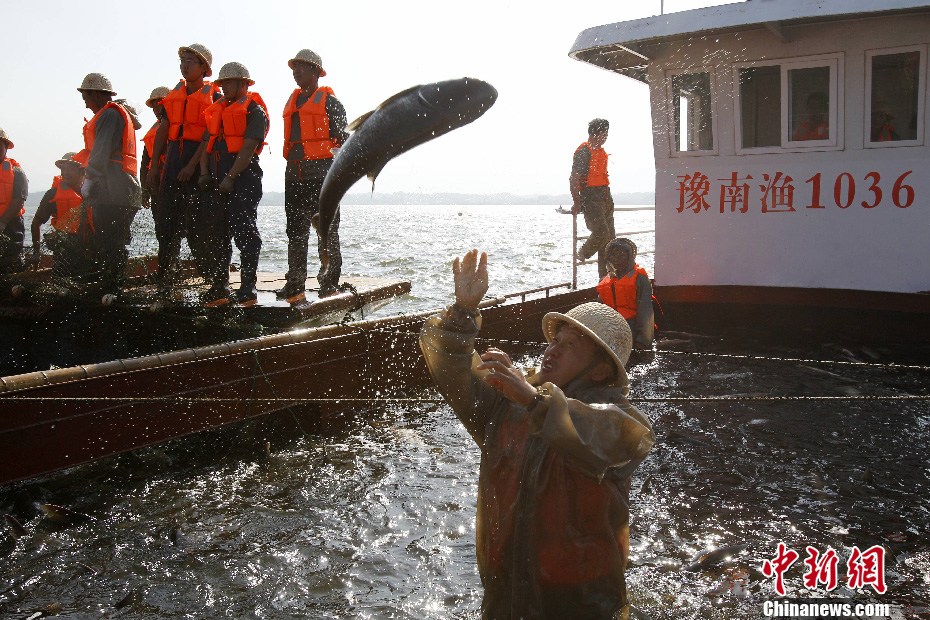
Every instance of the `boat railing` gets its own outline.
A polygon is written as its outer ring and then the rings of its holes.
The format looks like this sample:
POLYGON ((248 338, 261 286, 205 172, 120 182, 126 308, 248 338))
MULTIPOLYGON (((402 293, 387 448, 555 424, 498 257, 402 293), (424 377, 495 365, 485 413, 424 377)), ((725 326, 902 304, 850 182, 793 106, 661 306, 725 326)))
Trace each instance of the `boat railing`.
MULTIPOLYGON (((578 268, 582 265, 598 262, 596 256, 585 260, 579 260, 579 243, 583 243, 590 235, 578 235, 578 222, 579 214, 572 214, 572 279, 570 286, 572 290, 577 290, 577 280, 578 268)), ((617 212, 640 211, 655 211, 654 206, 643 206, 639 207, 623 207, 614 209, 615 218, 617 212)), ((646 229, 648 230, 625 231, 615 232, 616 237, 655 233, 655 229, 646 229)), ((638 255, 654 254, 654 250, 637 251, 638 255)))
POLYGON ((545 297, 549 297, 552 290, 562 288, 572 288, 572 282, 565 282, 563 283, 555 284, 510 294, 505 295, 503 299, 512 299, 518 297, 520 297, 521 302, 525 302, 528 295, 545 292, 545 297))

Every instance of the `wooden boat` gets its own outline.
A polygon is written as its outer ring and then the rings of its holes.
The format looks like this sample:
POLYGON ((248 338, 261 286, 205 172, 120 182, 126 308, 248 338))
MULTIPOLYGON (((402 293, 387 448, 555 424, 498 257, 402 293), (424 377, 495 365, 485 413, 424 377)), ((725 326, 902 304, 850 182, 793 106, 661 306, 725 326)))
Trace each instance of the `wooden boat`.
POLYGON ((880 325, 926 338, 930 333, 930 270, 926 266, 926 232, 930 224, 930 176, 923 173, 930 162, 927 56, 930 43, 930 2, 913 0, 784 0, 743 2, 594 27, 581 32, 570 51, 572 57, 649 85, 656 171, 655 289, 668 313, 705 322, 774 321, 814 318, 830 323, 842 318, 862 323, 863 313, 887 312, 892 321, 880 325))
MULTIPOLYGON (((136 358, 118 360, 0 378, 0 485, 296 406, 309 405, 323 410, 344 406, 375 390, 385 397, 399 394, 428 380, 416 340, 427 313, 292 330, 278 334, 136 358)), ((549 288, 520 293, 484 303, 482 337, 541 344, 541 318, 548 311, 564 311, 597 297, 594 288, 552 295, 549 288)))

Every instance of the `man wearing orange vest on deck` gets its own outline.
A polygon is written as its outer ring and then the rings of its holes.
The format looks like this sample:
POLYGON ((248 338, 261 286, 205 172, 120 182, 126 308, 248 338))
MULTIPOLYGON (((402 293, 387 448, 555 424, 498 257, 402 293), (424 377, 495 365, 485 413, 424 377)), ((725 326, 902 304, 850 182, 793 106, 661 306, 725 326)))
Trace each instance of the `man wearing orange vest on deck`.
POLYGON ((15 146, 4 130, 0 128, 0 273, 11 273, 21 271, 23 267, 22 256, 25 229, 23 219, 25 202, 28 195, 28 179, 19 164, 14 160, 7 157, 7 151, 15 146))
POLYGON ((128 255, 131 222, 139 205, 141 189, 137 178, 138 164, 136 155, 135 110, 112 100, 116 94, 109 79, 101 73, 89 73, 78 89, 87 107, 95 114, 84 126, 84 149, 75 155, 74 159, 86 167, 81 193, 85 203, 94 213, 94 229, 93 240, 95 263, 104 295, 117 294, 122 286, 128 255))
POLYGON ((604 246, 615 236, 614 227, 614 204, 610 191, 607 167, 608 154, 602 148, 608 136, 609 122, 605 119, 595 118, 588 125, 589 139, 578 147, 574 154, 570 182, 570 189, 573 202, 572 213, 577 214, 582 211, 590 235, 579 250, 581 259, 586 260, 596 253, 598 257, 598 273, 601 278, 607 274, 604 246))
POLYGON ((605 250, 608 264, 608 275, 602 279, 597 288, 601 301, 616 310, 627 320, 632 332, 634 347, 641 349, 651 349, 654 333, 654 311, 652 301, 652 286, 647 272, 635 262, 637 249, 632 240, 625 238, 617 238, 609 242, 605 250))
POLYGON ((109 79, 101 73, 88 73, 78 89, 85 106, 95 115, 84 126, 84 148, 73 158, 85 166, 84 181, 81 186, 81 194, 87 207, 94 210, 94 261, 104 295, 117 295, 122 287, 129 252, 126 248, 130 240, 129 229, 139 204, 141 190, 138 177, 139 164, 136 158, 136 122, 134 110, 112 100, 116 94, 109 79))
MULTIPOLYGON (((309 49, 302 49, 288 63, 298 87, 289 98, 283 113, 285 139, 284 156, 287 160, 285 175, 285 192, 286 230, 288 238, 288 269, 285 286, 276 292, 279 298, 292 298, 304 293, 307 274, 308 247, 312 217, 318 213, 320 192, 324 178, 331 165, 334 153, 348 138, 345 109, 328 86, 318 86, 319 78, 326 75, 320 56, 309 49)), ((326 282, 320 281, 320 298, 335 292, 341 271, 341 252, 338 232, 339 216, 337 212, 329 238, 329 265, 326 282)))
POLYGON ((241 304, 257 300, 257 269, 262 244, 257 225, 257 210, 262 194, 262 173, 258 157, 269 129, 267 106, 258 93, 248 91, 253 82, 245 65, 231 61, 223 66, 216 81, 225 96, 204 111, 208 133, 205 137, 206 147, 201 159, 199 184, 203 190, 210 190, 209 212, 203 207, 199 214, 207 219, 195 223, 203 232, 210 231, 209 237, 214 257, 209 281, 211 286, 205 297, 206 302, 215 302, 229 297, 229 271, 233 238, 240 253, 241 269, 241 283, 233 298, 241 304))
MULTIPOLYGON (((146 102, 146 106, 151 108, 156 117, 156 121, 142 138, 143 150, 140 162, 140 179, 143 183, 143 206, 158 209, 152 205, 157 198, 157 188, 149 188, 146 182, 151 165, 157 131, 164 119, 164 108, 161 102, 169 92, 169 88, 165 86, 158 86, 152 92, 146 102)), ((163 166, 165 158, 163 153, 160 158, 159 165, 163 166)))
POLYGON ((91 210, 84 207, 80 191, 84 178, 84 166, 74 158, 77 154, 70 151, 54 163, 62 173, 53 179, 52 186, 44 195, 31 223, 32 253, 29 263, 38 264, 40 257, 40 238, 41 226, 51 219, 53 230, 45 234, 46 246, 53 251, 55 261, 53 269, 56 274, 71 277, 83 274, 89 269, 92 256, 90 244, 93 224, 93 216, 91 210))
POLYGON ((158 189, 159 196, 153 214, 159 249, 158 282, 160 296, 168 294, 178 263, 181 241, 186 237, 193 257, 199 268, 208 269, 212 259, 197 229, 189 224, 200 204, 200 198, 197 187, 197 172, 204 145, 203 139, 206 129, 203 111, 221 97, 218 86, 204 80, 212 75, 212 52, 198 42, 178 49, 182 79, 162 100, 165 116, 155 135, 152 156, 153 162, 147 176, 147 186, 158 189), (161 155, 165 155, 164 165, 161 164, 161 155))

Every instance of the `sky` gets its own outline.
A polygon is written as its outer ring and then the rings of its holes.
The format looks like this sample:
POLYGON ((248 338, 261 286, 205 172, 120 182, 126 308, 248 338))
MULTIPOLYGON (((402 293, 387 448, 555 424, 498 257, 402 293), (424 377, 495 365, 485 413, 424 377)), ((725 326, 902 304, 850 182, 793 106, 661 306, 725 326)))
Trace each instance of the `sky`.
MULTIPOLYGON (((265 191, 283 191, 282 108, 295 85, 286 61, 304 47, 320 53, 327 74, 320 83, 331 87, 346 109, 349 121, 374 108, 395 93, 415 85, 469 76, 490 82, 500 92, 496 105, 473 123, 407 152, 389 163, 376 181, 377 192, 567 194, 572 153, 586 137, 587 122, 593 117, 606 117, 613 125, 607 145, 614 192, 654 191, 654 173, 648 93, 646 85, 567 57, 578 33, 588 27, 725 3, 731 0, 574 1, 559 4, 478 0, 461 3, 429 1, 300 0, 251 2, 232 0, 219 4, 166 1, 144 3, 101 0, 90 4, 60 0, 35 0, 8 6, 4 16, 5 45, 4 86, 0 93, 0 123, 16 146, 8 153, 26 170, 32 192, 48 189, 57 170, 53 163, 66 152, 82 149, 82 124, 91 116, 76 89, 88 72, 107 74, 118 93, 140 110, 140 140, 155 118, 143 103, 156 85, 174 86, 180 78, 177 48, 197 41, 212 50, 214 77, 227 61, 244 63, 270 110, 271 128, 261 159, 265 191)), ((363 178, 350 192, 370 191, 370 183, 363 178)))

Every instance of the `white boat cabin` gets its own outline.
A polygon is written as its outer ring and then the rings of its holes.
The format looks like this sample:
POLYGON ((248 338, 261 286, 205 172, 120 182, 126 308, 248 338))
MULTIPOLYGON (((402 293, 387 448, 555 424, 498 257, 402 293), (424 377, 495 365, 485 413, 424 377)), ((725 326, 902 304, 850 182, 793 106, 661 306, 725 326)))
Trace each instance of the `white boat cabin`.
POLYGON ((928 132, 928 44, 930 40, 930 3, 905 0, 750 0, 738 3, 601 26, 582 31, 570 52, 572 57, 646 83, 650 91, 656 167, 656 236, 655 281, 660 287, 775 287, 911 293, 930 291, 930 136, 928 132))

